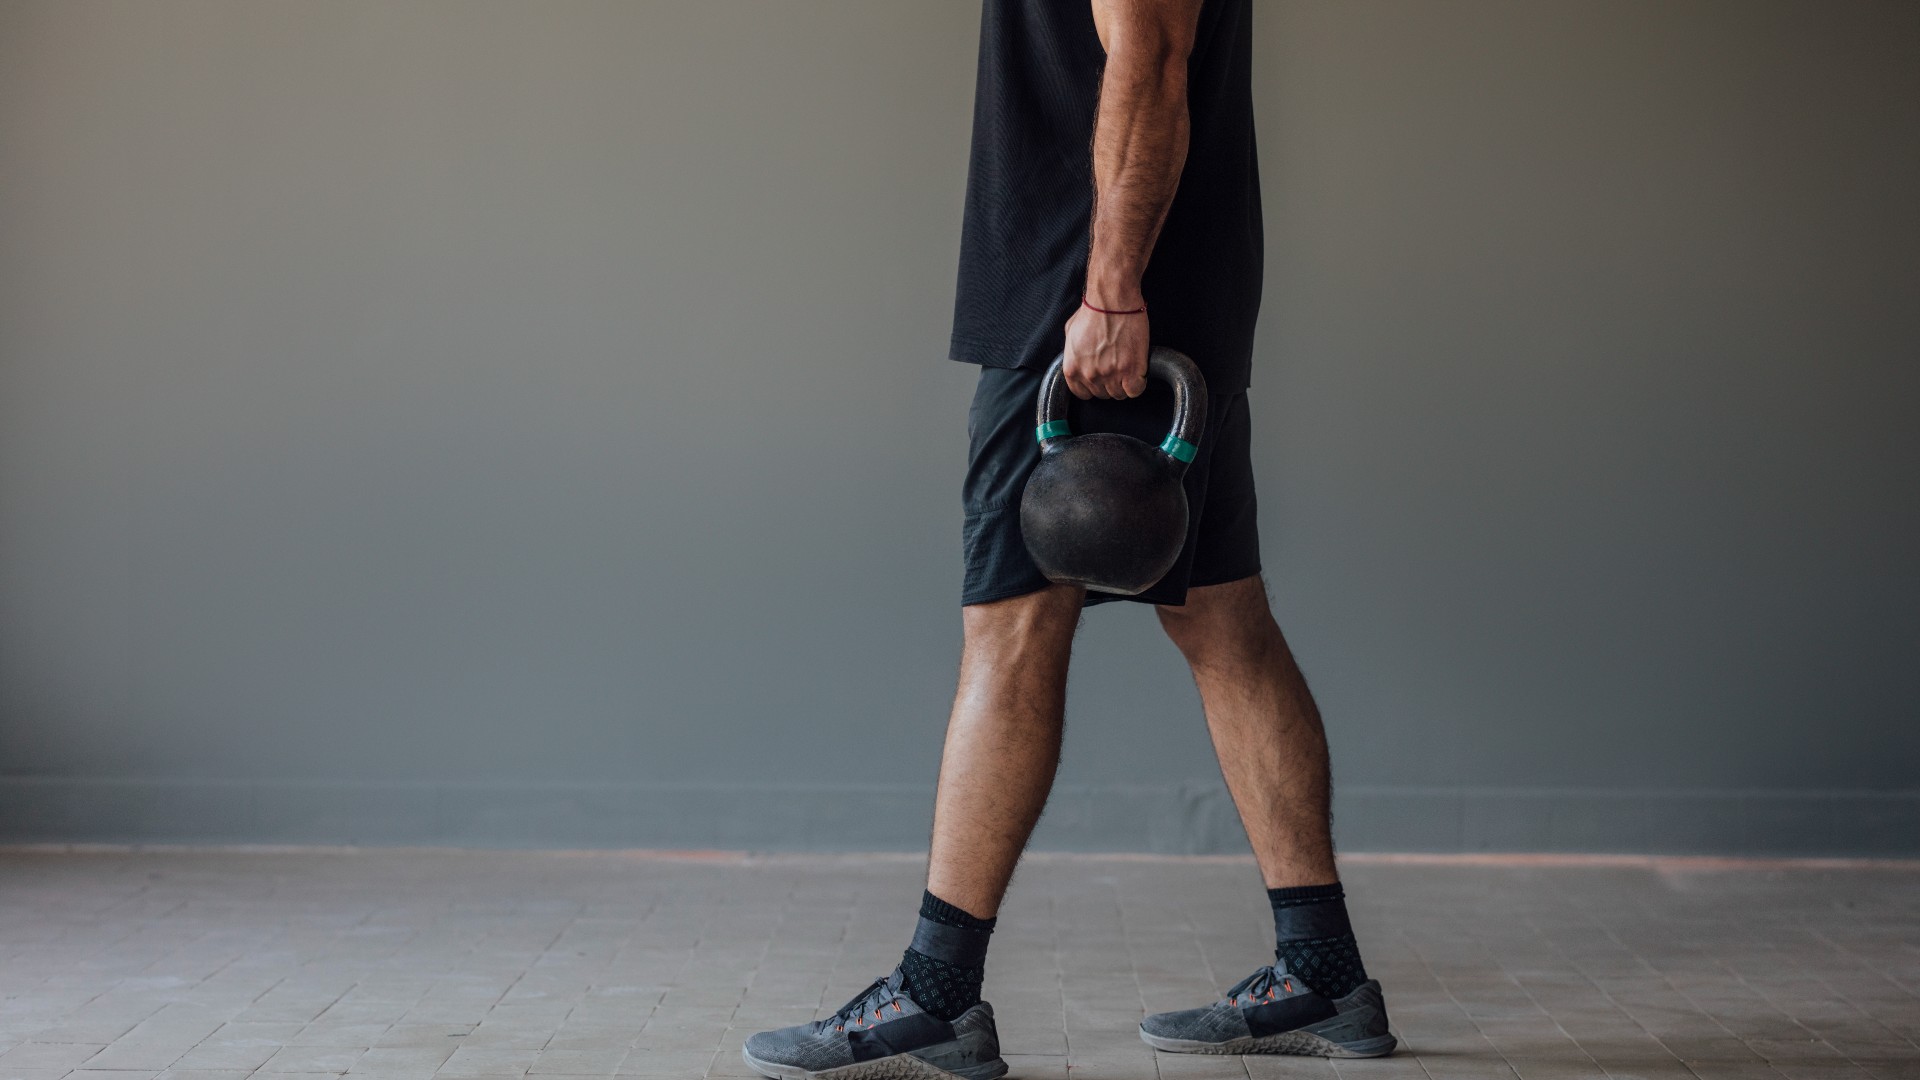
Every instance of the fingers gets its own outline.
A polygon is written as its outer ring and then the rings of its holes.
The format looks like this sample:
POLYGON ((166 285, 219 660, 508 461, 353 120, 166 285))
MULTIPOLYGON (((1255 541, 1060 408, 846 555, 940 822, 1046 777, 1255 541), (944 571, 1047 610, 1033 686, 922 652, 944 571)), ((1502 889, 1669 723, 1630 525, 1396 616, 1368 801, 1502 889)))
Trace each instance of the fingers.
POLYGON ((1063 377, 1070 392, 1079 399, 1086 400, 1096 396, 1095 388, 1085 379, 1078 372, 1071 364, 1063 366, 1063 377))
POLYGON ((1147 388, 1147 381, 1144 376, 1131 373, 1114 372, 1107 375, 1098 382, 1096 394, 1103 399, 1116 400, 1127 400, 1141 396, 1147 388))
POLYGON ((1102 315, 1083 307, 1065 324, 1063 379, 1070 392, 1080 399, 1127 400, 1141 396, 1147 389, 1148 328, 1143 317, 1102 315))
POLYGON ((1144 374, 1136 372, 1106 372, 1095 374, 1085 374, 1070 364, 1063 366, 1063 377, 1070 392, 1080 399, 1127 400, 1141 396, 1147 390, 1148 380, 1144 374))
POLYGON ((1080 399, 1120 400, 1135 396, 1144 390, 1144 379, 1139 390, 1129 394, 1126 389, 1127 378, 1116 373, 1106 372, 1087 372, 1070 363, 1063 366, 1063 377, 1070 392, 1080 399))

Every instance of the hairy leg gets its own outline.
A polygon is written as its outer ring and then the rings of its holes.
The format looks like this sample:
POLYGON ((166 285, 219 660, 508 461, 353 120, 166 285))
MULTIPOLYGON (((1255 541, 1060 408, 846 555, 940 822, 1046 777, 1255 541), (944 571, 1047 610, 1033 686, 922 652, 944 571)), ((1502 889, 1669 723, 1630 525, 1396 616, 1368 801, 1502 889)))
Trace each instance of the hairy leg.
POLYGON ((938 897, 981 919, 994 917, 1025 844, 1044 807, 1059 762, 1069 655, 1081 612, 1083 591, 1075 587, 1051 586, 1036 593, 963 608, 965 639, 957 692, 947 730, 935 806, 928 889, 938 897))
POLYGON ((1266 885, 1269 889, 1337 882, 1330 828, 1330 776, 1327 746, 1319 711, 1270 610, 1262 579, 1257 576, 1223 584, 1191 589, 1185 607, 1158 607, 1161 623, 1189 663, 1201 695, 1211 737, 1226 782, 1249 837, 1266 885))

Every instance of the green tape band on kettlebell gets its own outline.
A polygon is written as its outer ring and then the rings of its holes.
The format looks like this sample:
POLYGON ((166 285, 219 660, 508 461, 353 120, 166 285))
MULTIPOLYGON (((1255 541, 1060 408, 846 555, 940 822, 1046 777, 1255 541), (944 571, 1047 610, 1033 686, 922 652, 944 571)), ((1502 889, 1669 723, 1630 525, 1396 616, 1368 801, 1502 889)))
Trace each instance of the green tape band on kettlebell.
POLYGON ((1197 454, 1197 446, 1170 433, 1159 447, 1162 451, 1184 463, 1191 463, 1197 454))
POLYGON ((1057 420, 1044 423, 1037 427, 1037 439, 1042 442, 1052 438, 1067 436, 1071 434, 1068 422, 1064 420, 1057 420))

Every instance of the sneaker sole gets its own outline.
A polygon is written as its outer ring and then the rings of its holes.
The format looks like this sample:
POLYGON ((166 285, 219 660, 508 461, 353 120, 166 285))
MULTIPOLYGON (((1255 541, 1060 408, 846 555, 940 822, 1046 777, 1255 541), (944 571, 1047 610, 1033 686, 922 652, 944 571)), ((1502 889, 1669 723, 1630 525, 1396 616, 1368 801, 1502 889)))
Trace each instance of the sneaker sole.
POLYGON ((1157 1050, 1175 1053, 1221 1055, 1274 1054, 1336 1058, 1369 1058, 1390 1055, 1397 1046, 1397 1038, 1390 1034, 1349 1043, 1340 1043, 1306 1031, 1284 1032, 1262 1037, 1246 1037, 1220 1042, 1209 1042, 1156 1036, 1142 1029, 1139 1037, 1157 1050))
POLYGON ((1009 1067, 1002 1057, 953 1071, 944 1069, 910 1053, 896 1054, 826 1070, 811 1071, 798 1067, 763 1061, 742 1049, 743 1062, 762 1075, 779 1080, 955 1080, 998 1080, 1009 1072, 1009 1067))

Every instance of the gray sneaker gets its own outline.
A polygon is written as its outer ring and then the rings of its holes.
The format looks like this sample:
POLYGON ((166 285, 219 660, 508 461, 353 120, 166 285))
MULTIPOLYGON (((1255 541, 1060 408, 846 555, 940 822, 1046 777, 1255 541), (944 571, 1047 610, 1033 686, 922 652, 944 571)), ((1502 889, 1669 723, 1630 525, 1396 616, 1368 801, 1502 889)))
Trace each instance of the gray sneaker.
POLYGON ((991 1006, 981 1001, 949 1023, 924 1011, 902 991, 899 970, 869 986, 829 1018, 751 1036, 743 1048, 744 1063, 764 1076, 788 1080, 829 1077, 835 1080, 994 1080, 1007 1074, 1008 1066, 1001 1056, 991 1006))
POLYGON ((1331 1001, 1307 989, 1299 979, 1277 965, 1260 969, 1233 987, 1226 999, 1205 1007, 1148 1015, 1140 1026, 1141 1038, 1156 1049, 1172 1052, 1206 1054, 1287 1054, 1344 1058, 1385 1056, 1395 1049, 1397 1040, 1390 1032, 1379 982, 1369 979, 1343 998, 1331 1001))

